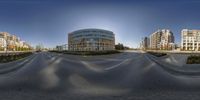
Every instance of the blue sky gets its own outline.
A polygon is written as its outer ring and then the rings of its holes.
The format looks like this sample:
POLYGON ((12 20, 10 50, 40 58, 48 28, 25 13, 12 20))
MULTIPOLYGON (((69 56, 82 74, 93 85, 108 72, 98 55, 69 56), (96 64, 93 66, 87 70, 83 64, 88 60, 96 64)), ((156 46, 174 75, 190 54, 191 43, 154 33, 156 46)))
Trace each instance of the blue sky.
POLYGON ((114 32, 116 36, 116 43, 120 42, 131 47, 138 47, 140 41, 142 37, 147 36, 158 29, 171 29, 175 36, 176 43, 180 43, 180 35, 181 29, 185 28, 192 29, 200 29, 200 12, 199 14, 200 6, 200 1, 196 0, 0 0, 0 31, 6 31, 10 33, 14 34, 20 37, 34 46, 35 45, 41 43, 47 47, 54 47, 60 44, 67 44, 67 33, 78 29, 89 28, 97 28, 110 30, 114 32))

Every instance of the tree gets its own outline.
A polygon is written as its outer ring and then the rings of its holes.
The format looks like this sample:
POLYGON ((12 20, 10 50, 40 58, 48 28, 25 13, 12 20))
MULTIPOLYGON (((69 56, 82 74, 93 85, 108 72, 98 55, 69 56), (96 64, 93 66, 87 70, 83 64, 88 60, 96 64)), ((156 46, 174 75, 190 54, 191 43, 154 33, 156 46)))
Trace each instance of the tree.
POLYGON ((115 45, 115 49, 118 50, 124 50, 124 48, 123 44, 117 43, 119 44, 115 45))

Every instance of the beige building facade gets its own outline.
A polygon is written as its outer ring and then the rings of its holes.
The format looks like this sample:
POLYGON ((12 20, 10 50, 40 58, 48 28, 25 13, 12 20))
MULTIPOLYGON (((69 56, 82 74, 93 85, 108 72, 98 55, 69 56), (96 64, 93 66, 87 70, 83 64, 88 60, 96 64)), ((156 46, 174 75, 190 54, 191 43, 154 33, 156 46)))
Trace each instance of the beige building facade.
POLYGON ((173 34, 170 30, 166 29, 161 29, 163 30, 159 30, 155 32, 150 35, 150 49, 155 50, 170 50, 175 49, 174 38, 173 34))
POLYGON ((181 32, 181 50, 190 51, 200 51, 200 30, 195 30, 183 29, 181 32))
POLYGON ((31 49, 31 46, 27 43, 23 41, 20 40, 20 38, 7 32, 0 32, 0 51, 19 51, 31 49))

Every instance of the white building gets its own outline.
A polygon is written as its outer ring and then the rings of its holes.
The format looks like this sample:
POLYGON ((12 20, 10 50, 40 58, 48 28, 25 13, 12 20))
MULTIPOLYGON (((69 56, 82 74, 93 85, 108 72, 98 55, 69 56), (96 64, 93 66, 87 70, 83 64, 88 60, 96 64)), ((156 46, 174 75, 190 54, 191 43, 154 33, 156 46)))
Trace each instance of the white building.
POLYGON ((25 49, 31 49, 30 45, 25 42, 20 40, 20 38, 7 32, 0 32, 0 51, 19 51, 25 49))
POLYGON ((6 45, 6 40, 4 38, 0 38, 0 51, 5 51, 6 49, 7 43, 6 45))
POLYGON ((185 50, 188 51, 186 50, 191 51, 199 51, 200 49, 200 30, 195 30, 183 29, 181 32, 181 50, 185 50))

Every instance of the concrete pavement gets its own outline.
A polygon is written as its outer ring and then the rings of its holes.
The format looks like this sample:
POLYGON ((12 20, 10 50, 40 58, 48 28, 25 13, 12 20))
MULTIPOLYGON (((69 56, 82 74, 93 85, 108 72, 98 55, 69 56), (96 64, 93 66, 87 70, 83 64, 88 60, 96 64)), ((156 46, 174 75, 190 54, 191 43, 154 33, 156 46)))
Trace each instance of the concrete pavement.
POLYGON ((67 100, 65 99, 74 100, 103 100, 101 99, 110 100, 144 100, 149 99, 154 100, 167 99, 174 100, 178 99, 187 100, 192 98, 197 100, 200 98, 199 94, 200 84, 200 78, 197 76, 188 76, 173 74, 162 68, 161 66, 150 59, 147 54, 138 52, 126 52, 118 54, 98 56, 86 56, 68 55, 64 55, 55 53, 43 52, 38 53, 19 69, 11 73, 7 73, 0 75, 0 100, 34 100, 38 99, 45 100, 53 99, 58 100, 67 100))

